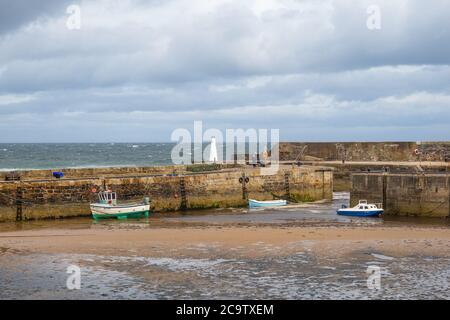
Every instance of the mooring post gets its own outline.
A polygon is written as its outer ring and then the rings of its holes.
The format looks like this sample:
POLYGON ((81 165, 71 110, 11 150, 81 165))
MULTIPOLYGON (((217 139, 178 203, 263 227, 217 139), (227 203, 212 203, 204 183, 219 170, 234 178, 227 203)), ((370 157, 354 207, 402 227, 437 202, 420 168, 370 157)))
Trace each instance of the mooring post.
POLYGON ((16 221, 22 221, 23 217, 23 210, 22 206, 23 202, 23 190, 19 185, 16 190, 16 221))

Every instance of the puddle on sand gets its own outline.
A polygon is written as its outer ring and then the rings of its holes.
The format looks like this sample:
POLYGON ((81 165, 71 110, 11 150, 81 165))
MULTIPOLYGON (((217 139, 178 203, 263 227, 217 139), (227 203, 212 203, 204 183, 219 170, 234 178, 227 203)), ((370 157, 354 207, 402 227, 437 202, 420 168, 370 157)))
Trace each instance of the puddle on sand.
POLYGON ((439 257, 398 257, 391 259, 378 252, 357 252, 343 259, 318 259, 313 255, 300 251, 287 256, 274 256, 243 259, 209 259, 161 257, 157 258, 136 256, 130 257, 86 255, 10 255, 0 271, 0 299, 173 299, 225 299, 229 298, 242 299, 449 299, 450 259, 439 257), (67 267, 73 264, 81 266, 81 290, 70 290, 66 289, 67 267), (367 268, 370 264, 381 267, 381 291, 372 291, 367 288, 367 268))
POLYGON ((372 253, 371 255, 376 258, 378 259, 385 260, 394 260, 394 258, 392 257, 387 256, 380 254, 372 253))

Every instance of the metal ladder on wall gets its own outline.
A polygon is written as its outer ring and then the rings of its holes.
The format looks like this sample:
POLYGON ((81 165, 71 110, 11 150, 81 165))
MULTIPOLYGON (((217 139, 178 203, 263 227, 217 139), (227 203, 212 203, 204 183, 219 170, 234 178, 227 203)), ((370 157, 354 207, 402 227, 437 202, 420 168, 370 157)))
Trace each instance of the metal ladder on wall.
POLYGON ((180 182, 180 190, 181 200, 180 209, 184 211, 187 210, 187 203, 186 190, 185 181, 184 177, 181 177, 180 182))
POLYGON ((290 190, 289 173, 286 172, 284 176, 284 180, 285 194, 285 200, 290 200, 290 190))

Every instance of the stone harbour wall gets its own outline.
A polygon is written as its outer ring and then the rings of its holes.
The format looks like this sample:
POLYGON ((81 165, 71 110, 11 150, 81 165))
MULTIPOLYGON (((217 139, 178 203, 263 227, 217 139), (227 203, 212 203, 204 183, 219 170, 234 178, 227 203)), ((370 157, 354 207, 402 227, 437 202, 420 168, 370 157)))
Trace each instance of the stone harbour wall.
POLYGON ((59 171, 63 172, 65 178, 91 178, 102 177, 125 176, 139 176, 165 174, 180 173, 184 173, 193 171, 197 168, 202 166, 207 167, 212 167, 216 169, 223 169, 240 167, 238 164, 225 164, 203 165, 173 165, 161 166, 139 167, 109 167, 87 168, 65 168, 61 169, 55 168, 51 170, 47 169, 23 170, 12 172, 5 171, 0 173, 0 181, 5 181, 8 176, 15 173, 17 175, 23 180, 53 179, 52 173, 55 171, 59 171))
POLYGON ((310 143, 284 142, 280 144, 280 160, 284 161, 301 160, 310 160, 339 161, 343 159, 350 161, 450 161, 450 142, 338 142, 332 143, 328 142, 318 143, 310 143))
MULTIPOLYGON (((276 175, 261 175, 258 168, 247 167, 227 168, 218 171, 194 173, 173 174, 174 167, 169 168, 168 173, 112 176, 108 174, 100 177, 88 177, 53 179, 40 179, 0 182, 0 221, 12 221, 17 219, 19 215, 22 220, 48 218, 60 218, 72 216, 90 216, 89 203, 96 200, 96 192, 103 189, 110 189, 117 192, 119 201, 141 201, 145 195, 150 197, 152 210, 160 212, 180 210, 233 207, 247 206, 247 198, 255 198, 259 200, 264 200, 289 197, 290 201, 311 201, 325 199, 332 200, 333 178, 331 168, 282 166, 276 175)), ((185 167, 181 166, 175 168, 177 172, 185 172, 185 167)))
POLYGON ((450 217, 450 174, 431 174, 427 173, 415 174, 391 174, 357 173, 352 175, 351 205, 353 206, 357 204, 359 200, 367 200, 373 203, 382 203, 386 214, 393 215, 426 216, 427 217, 450 217))

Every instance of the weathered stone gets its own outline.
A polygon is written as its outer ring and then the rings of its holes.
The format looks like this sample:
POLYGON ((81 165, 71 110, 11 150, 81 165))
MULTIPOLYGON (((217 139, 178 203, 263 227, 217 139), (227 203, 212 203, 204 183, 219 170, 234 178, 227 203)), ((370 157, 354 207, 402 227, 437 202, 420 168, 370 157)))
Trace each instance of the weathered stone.
POLYGON ((276 176, 261 175, 259 168, 243 167, 228 167, 224 170, 195 173, 188 173, 183 166, 173 167, 131 168, 121 168, 122 175, 118 176, 117 168, 111 169, 114 175, 110 175, 105 168, 100 169, 101 177, 86 177, 95 173, 94 169, 86 169, 86 173, 80 168, 75 172, 81 176, 71 178, 66 176, 62 179, 37 179, 34 175, 32 180, 25 180, 30 175, 24 174, 21 181, 0 182, 0 221, 15 220, 15 204, 17 189, 21 188, 23 192, 22 196, 27 205, 23 207, 23 215, 25 219, 49 218, 90 215, 89 203, 95 200, 96 196, 92 189, 98 191, 105 187, 117 192, 120 200, 130 200, 137 201, 148 195, 151 199, 153 211, 165 211, 180 210, 182 203, 182 198, 180 185, 183 178, 185 186, 186 208, 191 209, 247 206, 247 201, 244 196, 242 183, 238 181, 243 174, 250 179, 246 185, 246 197, 264 200, 287 196, 285 176, 289 176, 288 185, 290 200, 309 201, 324 199, 331 199, 333 182, 332 171, 317 170, 317 167, 300 167, 282 166, 276 176), (175 168, 181 174, 160 174, 161 171, 173 172, 175 168), (131 171, 132 176, 122 174, 131 171), (144 172, 153 172, 153 174, 141 174, 144 172))
POLYGON ((450 142, 366 142, 328 143, 330 142, 318 143, 298 143, 294 142, 290 143, 280 143, 280 160, 284 161, 303 160, 307 161, 312 160, 320 160, 333 161, 345 159, 347 161, 444 161, 450 161, 450 142))
POLYGON ((450 216, 450 198, 449 191, 450 187, 449 182, 450 179, 448 174, 430 174, 426 173, 416 174, 397 174, 357 173, 352 175, 351 205, 356 205, 359 200, 363 199, 377 203, 383 203, 386 214, 393 215, 404 215, 438 217, 446 217, 450 216))

